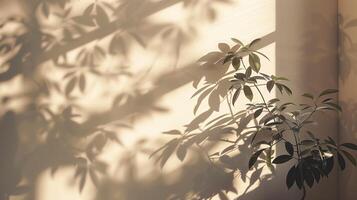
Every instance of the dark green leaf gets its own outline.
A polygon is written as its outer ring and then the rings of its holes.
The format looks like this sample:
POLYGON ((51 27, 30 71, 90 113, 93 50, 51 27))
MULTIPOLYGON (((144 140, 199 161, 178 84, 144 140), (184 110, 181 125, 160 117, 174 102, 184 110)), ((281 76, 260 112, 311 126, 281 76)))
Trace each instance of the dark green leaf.
POLYGON ((290 95, 292 95, 292 90, 288 87, 286 85, 282 85, 282 86, 287 94, 290 95))
POLYGON ((313 174, 314 178, 315 179, 318 184, 321 176, 320 175, 320 171, 317 169, 313 167, 312 166, 311 170, 313 174))
POLYGON ((340 145, 342 146, 353 150, 357 150, 357 145, 352 143, 344 143, 342 144, 340 145))
POLYGON ((337 156, 339 164, 341 170, 344 170, 345 168, 345 161, 342 155, 338 152, 337 151, 337 156))
POLYGON ((281 155, 277 157, 273 160, 274 165, 275 164, 281 164, 286 162, 292 159, 292 156, 290 155, 281 155))
POLYGON ((286 184, 289 190, 291 188, 295 181, 295 165, 291 167, 287 174, 286 179, 286 184))
POLYGON ((325 159, 323 162, 322 168, 324 173, 328 176, 329 174, 332 170, 334 165, 334 161, 333 157, 328 157, 330 158, 325 159))
POLYGON ((311 140, 303 140, 302 142, 301 140, 301 145, 310 146, 314 145, 315 143, 315 141, 311 140))
POLYGON ((299 189, 301 189, 303 185, 304 179, 300 169, 301 164, 300 166, 300 164, 296 167, 295 172, 295 177, 296 185, 297 185, 299 189))
POLYGON ((245 74, 246 78, 249 78, 251 76, 252 72, 252 68, 250 67, 249 66, 246 70, 245 74))
POLYGON ((268 104, 273 104, 281 100, 277 98, 275 98, 270 100, 269 99, 268 104))
POLYGON ((303 172, 303 176, 305 181, 310 188, 313 186, 314 180, 313 173, 306 167, 304 167, 303 172))
POLYGON ((294 148, 292 144, 289 142, 285 142, 285 147, 288 153, 289 153, 292 157, 294 153, 294 148))
POLYGON ((234 94, 232 100, 232 104, 234 105, 238 98, 241 90, 240 86, 239 89, 238 87, 234 94))
POLYGON ((259 108, 261 109, 257 109, 254 113, 254 117, 256 118, 259 117, 263 110, 263 108, 259 108))
POLYGON ((357 165, 355 164, 357 164, 355 159, 353 155, 348 152, 344 150, 340 150, 351 163, 355 166, 357 165))
POLYGON ((269 91, 270 93, 273 88, 275 84, 275 81, 271 80, 269 81, 268 81, 266 86, 268 91, 269 91))
POLYGON ((328 141, 326 141, 334 146, 337 146, 336 142, 329 136, 328 137, 328 141))
POLYGON ((261 153, 265 150, 267 149, 262 149, 260 150, 259 150, 251 156, 250 160, 249 161, 249 169, 253 168, 252 167, 256 162, 261 153))
POLYGON ((247 99, 249 99, 251 102, 253 99, 253 94, 251 88, 249 86, 245 85, 243 89, 244 91, 244 93, 247 99))

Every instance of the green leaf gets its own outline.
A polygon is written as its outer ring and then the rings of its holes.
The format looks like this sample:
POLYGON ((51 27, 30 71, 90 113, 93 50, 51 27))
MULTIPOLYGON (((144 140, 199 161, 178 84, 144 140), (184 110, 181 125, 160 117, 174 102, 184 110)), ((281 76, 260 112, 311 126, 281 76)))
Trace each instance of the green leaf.
POLYGON ((344 154, 347 159, 355 166, 357 165, 355 164, 357 164, 355 159, 353 155, 346 151, 341 149, 340 151, 344 154))
POLYGON ((294 153, 294 148, 292 144, 289 142, 285 142, 285 147, 288 153, 289 153, 292 157, 294 153))
POLYGON ((255 118, 259 117, 263 110, 263 108, 259 108, 261 109, 257 109, 254 113, 254 118, 255 118))
POLYGON ((239 61, 241 61, 239 57, 234 57, 232 61, 232 64, 236 71, 239 70, 241 62, 239 61))
POLYGON ((241 90, 241 87, 240 87, 238 88, 237 88, 233 96, 232 100, 232 104, 234 105, 238 98, 241 90))
POLYGON ((352 143, 344 143, 342 144, 340 145, 342 146, 353 150, 357 150, 357 145, 352 143))
POLYGON ((292 159, 292 156, 290 155, 281 155, 277 157, 273 160, 274 165, 275 164, 281 164, 286 162, 292 159))
POLYGON ((249 78, 251 76, 252 72, 252 68, 250 67, 249 66, 246 70, 245 74, 246 78, 249 78))
POLYGON ((258 150, 257 152, 252 155, 249 161, 249 166, 248 166, 250 170, 252 167, 256 162, 261 153, 265 150, 266 150, 266 148, 264 149, 258 150))
POLYGON ((336 93, 339 91, 336 89, 327 89, 323 91, 322 91, 319 96, 319 97, 330 94, 336 93))
POLYGON ((342 155, 338 152, 337 151, 337 156, 339 164, 341 170, 344 170, 345 168, 345 161, 342 155))
POLYGON ((324 103, 324 104, 328 105, 341 112, 342 112, 342 109, 338 104, 330 102, 328 102, 324 103))
POLYGON ((249 63, 253 70, 254 71, 258 73, 260 71, 261 65, 259 56, 253 53, 249 54, 249 63))
POLYGON ((251 102, 253 99, 253 94, 251 88, 249 86, 245 85, 243 89, 244 91, 244 93, 247 99, 249 99, 251 102))
POLYGON ((273 104, 280 101, 280 99, 276 98, 274 98, 268 101, 269 106, 271 104, 273 104))
POLYGON ((287 174, 286 179, 286 184, 289 190, 291 188, 295 181, 295 172, 296 170, 295 165, 291 167, 287 174))
POLYGON ((233 54, 228 54, 223 61, 223 64, 225 64, 231 60, 234 56, 233 54))
POLYGON ((232 41, 237 43, 241 45, 242 46, 244 46, 244 44, 239 40, 235 38, 231 38, 232 41))
POLYGON ((288 87, 287 86, 282 84, 282 86, 287 94, 290 95, 292 95, 292 90, 288 87))
POLYGON ((301 140, 301 145, 307 146, 311 146, 315 144, 315 141, 311 140, 303 140, 302 142, 301 140))
POLYGON ((330 158, 325 159, 323 165, 322 164, 323 169, 322 167, 324 173, 326 174, 324 175, 328 175, 332 170, 334 165, 334 161, 333 157, 328 157, 330 158))
POLYGON ((228 44, 224 43, 219 43, 218 46, 219 50, 225 53, 230 51, 230 46, 228 44))
POLYGON ((313 101, 314 97, 312 94, 309 93, 305 93, 301 96, 312 99, 313 101))
POLYGON ((313 186, 314 180, 313 173, 306 167, 304 167, 303 172, 303 176, 305 181, 310 188, 313 186))
POLYGON ((271 80, 269 81, 268 81, 266 86, 268 91, 269 91, 270 93, 273 88, 275 84, 275 81, 271 80))
POLYGON ((258 38, 254 40, 249 44, 249 47, 251 47, 261 40, 262 39, 258 38))

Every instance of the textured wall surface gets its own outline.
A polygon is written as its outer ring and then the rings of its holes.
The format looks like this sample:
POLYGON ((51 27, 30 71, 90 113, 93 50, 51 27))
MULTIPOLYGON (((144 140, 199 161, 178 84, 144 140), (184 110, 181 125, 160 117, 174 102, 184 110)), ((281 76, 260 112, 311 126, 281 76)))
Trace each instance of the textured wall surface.
MULTIPOLYGON (((357 61, 356 53, 357 35, 357 15, 355 11, 357 7, 357 2, 349 0, 341 0, 339 3, 339 58, 340 63, 339 72, 339 85, 340 93, 339 98, 344 111, 341 117, 340 126, 340 135, 339 139, 340 143, 349 142, 357 142, 356 123, 356 101, 357 95, 355 87, 356 87, 357 61)), ((339 199, 351 200, 357 198, 357 194, 355 190, 357 182, 357 176, 356 169, 351 166, 346 171, 341 173, 339 179, 339 199)))
MULTIPOLYGON (((247 42, 257 38, 263 38, 256 46, 269 57, 270 61, 262 60, 262 71, 289 77, 296 96, 293 100, 302 101, 299 95, 305 92, 317 93, 325 88, 338 88, 337 0, 125 0, 71 1, 63 0, 31 1, 19 0, 11 6, 7 1, 0 1, 0 8, 5 16, 21 15, 26 17, 31 26, 24 28, 15 23, 8 30, 21 36, 25 31, 29 32, 20 43, 25 50, 17 52, 17 56, 7 55, 10 60, 10 70, 3 65, 0 74, 0 93, 3 104, 0 108, 1 118, 0 122, 2 142, 0 153, 7 163, 16 163, 21 169, 8 165, 1 165, 0 178, 1 187, 0 194, 13 190, 13 185, 28 185, 32 187, 15 190, 20 194, 12 199, 46 200, 79 199, 118 200, 156 200, 167 199, 174 194, 185 194, 193 191, 192 185, 206 166, 195 149, 189 151, 189 156, 182 163, 173 155, 162 170, 149 155, 171 138, 161 133, 168 130, 197 131, 208 121, 229 110, 224 97, 219 95, 225 88, 217 88, 216 93, 200 102, 199 98, 190 98, 205 82, 214 84, 226 71, 218 66, 202 66, 196 61, 209 52, 218 50, 217 43, 232 43, 231 36, 247 42), (48 37, 39 38, 39 31, 48 37), (39 45, 44 39, 46 47, 39 45), (20 59, 29 56, 31 61, 20 59)), ((285 199, 299 199, 301 193, 295 188, 288 190, 285 185, 286 166, 279 166, 278 173, 273 174, 265 167, 258 173, 248 172, 247 165, 250 155, 238 152, 236 163, 239 170, 234 185, 239 194, 229 193, 229 199, 238 198, 244 200, 285 199)), ((312 190, 308 190, 308 199, 354 199, 353 192, 355 170, 349 169, 349 173, 342 173, 340 180, 337 171, 312 190)), ((340 59, 344 59, 340 73, 340 98, 345 106, 353 106, 353 41, 343 38, 340 59)), ((336 115, 316 116, 322 125, 315 129, 320 135, 338 138, 338 122, 336 115)), ((346 112, 343 117, 340 140, 357 138, 353 133, 353 112, 346 112)), ((352 0, 340 6, 340 11, 346 23, 353 18, 352 0)), ((215 194, 222 185, 217 177, 208 181, 213 184, 208 194, 215 194)), ((353 39, 353 28, 348 28, 345 33, 353 39)), ((211 154, 218 146, 206 147, 211 154)), ((241 100, 237 108, 245 106, 246 101, 241 100)), ((273 93, 264 95, 272 98, 279 95, 273 93)), ((241 151, 248 151, 247 147, 242 144, 241 151)), ((279 146, 276 151, 282 150, 279 146)))

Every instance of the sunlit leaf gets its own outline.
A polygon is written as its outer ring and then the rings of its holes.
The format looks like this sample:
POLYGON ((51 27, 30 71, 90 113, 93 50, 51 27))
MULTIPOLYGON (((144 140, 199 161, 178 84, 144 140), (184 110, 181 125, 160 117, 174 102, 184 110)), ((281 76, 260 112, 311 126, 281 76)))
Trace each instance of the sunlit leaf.
POLYGON ((253 46, 261 40, 260 38, 253 40, 249 45, 249 47, 252 47, 253 46))
POLYGON ((261 65, 259 56, 255 55, 257 54, 252 53, 250 54, 249 55, 249 63, 253 70, 254 71, 258 73, 260 71, 261 65))
POLYGON ((228 44, 224 43, 219 43, 218 46, 219 50, 220 50, 225 53, 229 52, 230 50, 230 46, 228 44))
POLYGON ((241 45, 242 46, 244 46, 244 44, 239 40, 235 38, 231 38, 232 41, 237 43, 241 45))

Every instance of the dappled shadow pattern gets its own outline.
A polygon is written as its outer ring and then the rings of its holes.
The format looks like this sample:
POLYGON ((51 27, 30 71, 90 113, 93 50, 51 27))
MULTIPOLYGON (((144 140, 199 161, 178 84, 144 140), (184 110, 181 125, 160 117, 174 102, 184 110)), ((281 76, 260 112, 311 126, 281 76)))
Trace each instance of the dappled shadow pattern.
MULTIPOLYGON (((202 0, 189 1, 179 0, 151 1, 134 1, 130 0, 74 2, 65 0, 36 0, 26 2, 18 1, 24 8, 23 13, 5 16, 1 24, 0 50, 1 58, 0 85, 16 85, 12 82, 18 81, 21 87, 16 90, 2 94, 1 146, 2 160, 0 175, 1 181, 0 197, 6 199, 10 196, 27 194, 27 199, 35 199, 35 184, 40 173, 49 169, 54 176, 61 167, 72 166, 74 173, 73 179, 79 191, 83 190, 87 182, 91 182, 99 188, 98 200, 102 198, 103 190, 120 187, 128 188, 130 195, 137 195, 131 190, 136 177, 129 177, 124 183, 104 178, 109 177, 107 164, 99 158, 106 146, 117 143, 124 149, 120 133, 131 128, 136 119, 151 113, 166 112, 166 108, 156 103, 159 98, 176 88, 193 81, 197 83, 204 76, 213 83, 219 76, 224 74, 227 67, 217 75, 217 69, 211 68, 213 73, 206 73, 206 68, 201 68, 195 63, 177 69, 177 61, 180 55, 181 45, 187 44, 195 38, 196 24, 215 20, 216 16, 215 4, 229 5, 233 1, 225 0, 208 1, 202 0), (144 49, 158 38, 167 41, 174 41, 169 46, 172 50, 171 57, 173 61, 165 74, 154 80, 155 88, 148 91, 142 81, 150 75, 150 71, 139 70, 130 65, 131 53, 136 48, 144 49), (82 102, 90 99, 96 84, 104 83, 108 85, 122 85, 130 83, 130 91, 119 88, 113 91, 99 91, 108 97, 107 106, 99 111, 89 112, 82 102), (152 21, 149 17, 162 10, 181 2, 190 15, 183 25, 152 21), (117 64, 106 64, 111 59, 115 59, 117 64)), ((218 173, 224 183, 214 186, 196 185, 194 194, 198 191, 201 197, 207 198, 217 194, 222 195, 220 189, 234 191, 231 180, 233 175, 219 168, 213 168, 204 161, 186 168, 195 168, 199 166, 218 173)), ((166 196, 152 196, 153 199, 184 198, 193 190, 187 187, 172 197, 172 192, 166 196)), ((123 164, 129 171, 135 169, 130 159, 136 156, 125 158, 118 158, 118 162, 123 164)), ((211 97, 212 111, 205 111, 206 115, 217 109, 217 97, 211 97)), ((196 121, 188 125, 186 129, 195 129, 202 119, 202 114, 196 121)), ((164 186, 166 181, 160 182, 160 177, 148 187, 164 186)), ((154 47, 153 52, 159 56, 162 52, 154 47)), ((183 185, 186 181, 180 180, 176 185, 183 185)), ((143 186, 143 190, 155 190, 143 186)), ((128 191, 123 188, 123 196, 128 191)), ((220 95, 218 89, 214 95, 220 95)), ((176 186, 167 190, 172 191, 176 186)), ((140 188, 137 182, 135 187, 140 188)))

